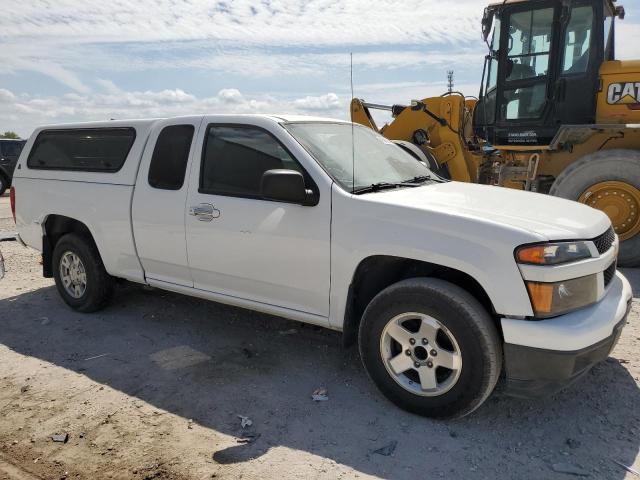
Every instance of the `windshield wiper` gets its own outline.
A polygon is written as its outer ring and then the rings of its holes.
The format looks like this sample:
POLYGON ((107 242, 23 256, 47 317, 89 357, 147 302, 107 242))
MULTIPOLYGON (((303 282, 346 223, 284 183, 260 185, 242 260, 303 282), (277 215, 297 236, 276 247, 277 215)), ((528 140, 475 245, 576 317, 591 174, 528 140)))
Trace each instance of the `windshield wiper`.
POLYGON ((391 189, 408 186, 402 183, 396 183, 380 182, 365 186, 359 187, 352 190, 352 193, 355 194, 368 193, 375 192, 387 189, 391 189))
POLYGON ((403 181, 402 184, 407 184, 411 185, 412 184, 420 184, 433 179, 430 175, 423 175, 421 176, 417 176, 411 179, 403 181))
POLYGON ((368 186, 364 186, 356 188, 352 191, 353 194, 368 193, 376 192, 381 190, 399 188, 414 187, 418 187, 422 183, 428 180, 432 180, 430 176, 419 176, 405 181, 392 183, 388 182, 381 182, 372 184, 368 186))

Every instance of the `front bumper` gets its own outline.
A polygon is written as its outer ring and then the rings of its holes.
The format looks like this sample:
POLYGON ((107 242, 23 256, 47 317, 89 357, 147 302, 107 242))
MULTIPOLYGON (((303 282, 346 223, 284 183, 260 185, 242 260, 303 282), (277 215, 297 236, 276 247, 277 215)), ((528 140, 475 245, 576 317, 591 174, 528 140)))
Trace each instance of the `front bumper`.
POLYGON ((587 373, 592 366, 608 357, 618 341, 631 307, 632 292, 629 283, 623 275, 617 272, 606 294, 600 302, 587 308, 551 319, 533 321, 510 319, 501 319, 505 341, 504 353, 506 376, 506 393, 522 397, 535 397, 554 393, 587 373))

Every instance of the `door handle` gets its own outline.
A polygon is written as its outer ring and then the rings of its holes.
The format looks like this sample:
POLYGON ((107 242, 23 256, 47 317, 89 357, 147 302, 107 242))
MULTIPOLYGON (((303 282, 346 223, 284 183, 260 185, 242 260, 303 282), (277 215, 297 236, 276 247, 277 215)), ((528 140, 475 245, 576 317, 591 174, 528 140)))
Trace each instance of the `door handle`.
POLYGON ((205 221, 209 222, 216 218, 220 217, 220 211, 211 204, 203 203, 196 206, 192 206, 189 210, 189 214, 196 217, 200 221, 205 221))

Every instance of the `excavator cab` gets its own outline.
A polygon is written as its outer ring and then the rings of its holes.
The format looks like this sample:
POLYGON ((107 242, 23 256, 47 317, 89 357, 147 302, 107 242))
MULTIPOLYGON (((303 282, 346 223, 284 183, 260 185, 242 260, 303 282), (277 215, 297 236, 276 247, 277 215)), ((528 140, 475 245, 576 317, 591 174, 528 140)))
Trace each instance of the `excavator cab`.
POLYGON ((614 60, 614 21, 616 17, 624 18, 624 7, 614 5, 612 0, 508 0, 486 7, 482 23, 483 35, 490 51, 486 58, 479 100, 474 111, 474 134, 494 146, 535 145, 548 145, 562 125, 580 125, 596 123, 596 98, 599 87, 599 69, 604 60, 614 60))

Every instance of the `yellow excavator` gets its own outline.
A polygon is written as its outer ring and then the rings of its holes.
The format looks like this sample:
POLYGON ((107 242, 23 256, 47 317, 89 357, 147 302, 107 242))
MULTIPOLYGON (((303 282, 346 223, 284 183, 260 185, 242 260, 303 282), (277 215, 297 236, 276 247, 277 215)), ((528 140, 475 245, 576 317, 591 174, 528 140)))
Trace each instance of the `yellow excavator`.
POLYGON ((615 61, 615 23, 624 18, 624 8, 611 0, 506 0, 486 7, 482 22, 482 34, 489 50, 485 60, 479 96, 475 99, 453 91, 438 97, 412 101, 409 105, 381 105, 354 98, 351 104, 351 120, 380 132, 420 160, 428 163, 435 172, 453 180, 502 186, 549 194, 578 201, 603 211, 610 217, 621 242, 619 264, 625 266, 640 266, 640 61, 615 61), (380 129, 371 115, 372 109, 389 110, 393 119, 380 129))

